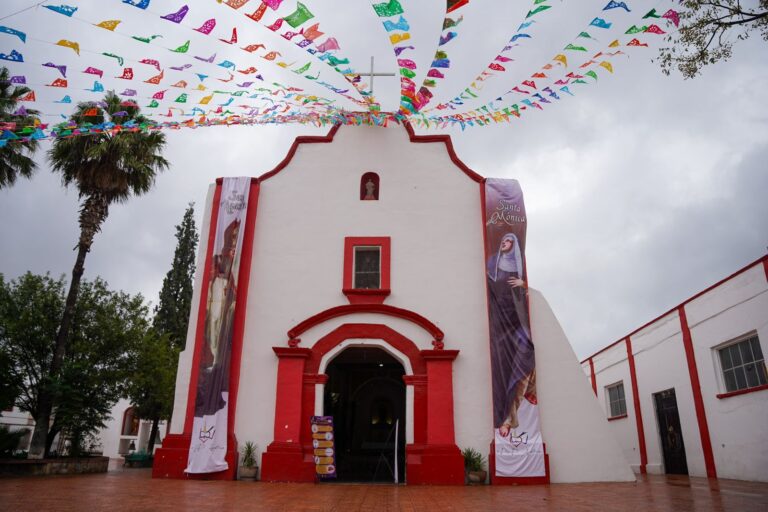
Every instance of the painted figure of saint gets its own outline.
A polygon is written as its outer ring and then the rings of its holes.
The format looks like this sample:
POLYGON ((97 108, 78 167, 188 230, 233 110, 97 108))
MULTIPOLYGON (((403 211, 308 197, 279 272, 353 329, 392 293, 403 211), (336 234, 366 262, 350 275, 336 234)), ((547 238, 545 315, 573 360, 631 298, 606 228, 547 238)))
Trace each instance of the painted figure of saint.
POLYGON ((507 233, 502 237, 498 251, 490 257, 487 263, 487 274, 489 295, 493 397, 494 411, 494 428, 499 429, 501 437, 507 437, 512 429, 516 429, 519 424, 517 412, 523 398, 536 404, 534 348, 531 339, 527 300, 527 285, 524 279, 524 268, 517 236, 513 233, 507 233))

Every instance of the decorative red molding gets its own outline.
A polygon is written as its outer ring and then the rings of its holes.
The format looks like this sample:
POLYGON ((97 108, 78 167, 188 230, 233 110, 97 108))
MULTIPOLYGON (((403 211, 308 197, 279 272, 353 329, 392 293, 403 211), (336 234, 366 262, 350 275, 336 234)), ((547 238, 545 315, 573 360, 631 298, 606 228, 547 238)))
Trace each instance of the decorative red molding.
POLYGON ((730 392, 718 394, 715 396, 719 399, 729 398, 729 397, 741 395, 768 389, 768 384, 762 385, 730 392))
POLYGON ((639 389, 636 372, 635 362, 630 337, 626 337, 626 347, 629 367, 631 380, 631 386, 633 397, 633 402, 635 413, 636 425, 640 455, 640 470, 641 474, 646 474, 647 470, 647 453, 641 407, 638 388, 639 389))
POLYGON ((310 329, 331 319, 347 315, 359 313, 376 313, 399 318, 407 320, 419 326, 433 336, 436 341, 442 341, 444 337, 444 333, 434 324, 424 317, 412 311, 383 304, 349 304, 328 309, 306 319, 290 329, 287 333, 289 340, 294 340, 298 339, 300 335, 310 329))
POLYGON ((597 386, 595 370, 593 360, 591 356, 588 360, 589 361, 590 373, 591 383, 594 394, 597 396, 597 386))
MULTIPOLYGON (((628 416, 628 414, 624 413, 626 414, 610 417, 607 418, 608 421, 613 421, 627 418, 628 416)), ((646 471, 642 471, 643 468, 641 467, 641 472, 643 473, 646 471)))
MULTIPOLYGON (((751 263, 687 299, 683 302, 660 315, 631 332, 626 336, 632 336, 661 319, 665 317, 694 300, 733 278, 749 270, 756 265, 762 264, 765 269, 767 281, 768 279, 768 255, 766 255, 751 263)), ((582 365, 588 359, 597 355, 607 350, 624 341, 624 337, 614 342, 599 350, 590 356, 581 361, 582 365)))
POLYGON ((329 377, 327 374, 312 374, 304 373, 304 382, 310 384, 327 384, 329 377))
POLYGON ((211 266, 210 264, 214 248, 216 228, 218 219, 219 204, 221 199, 222 185, 221 180, 217 180, 211 210, 208 239, 202 277, 201 290, 195 336, 195 342, 190 374, 184 429, 184 434, 191 435, 194 416, 195 401, 198 377, 198 371, 204 339, 205 322, 207 309, 208 289, 208 283, 210 279, 211 266))
POLYGON ((301 144, 324 143, 331 143, 340 127, 338 124, 333 126, 325 136, 302 136, 296 137, 289 150, 286 156, 275 168, 259 177, 257 181, 262 182, 272 177, 284 169, 290 162, 301 144))
POLYGON ((403 375, 402 379, 406 385, 411 385, 415 386, 422 385, 426 385, 427 381, 427 375, 403 375))
POLYGON ((344 246, 343 281, 342 291, 352 304, 381 304, 390 293, 391 269, 391 237, 345 237, 344 246), (361 246, 380 246, 380 287, 376 289, 357 289, 353 287, 354 279, 354 249, 361 246))
POLYGON ((480 183, 484 183, 484 178, 472 170, 460 159, 456 153, 450 136, 445 134, 439 135, 434 135, 422 136, 416 135, 410 122, 406 121, 403 123, 409 135, 410 142, 415 143, 444 143, 447 151, 452 162, 473 181, 480 183))
MULTIPOLYGON (((436 135, 422 136, 416 135, 411 125, 408 121, 404 121, 403 124, 408 134, 410 142, 415 143, 444 143, 450 159, 462 172, 475 182, 482 183, 485 179, 468 167, 457 155, 454 149, 450 135, 436 135)), ((296 138, 292 144, 286 156, 275 168, 259 177, 257 181, 262 182, 272 177, 281 171, 291 162, 300 144, 315 143, 331 143, 341 126, 337 124, 333 126, 325 136, 301 136, 296 138)))
POLYGON ((703 401, 693 345, 691 333, 688 324, 684 306, 680 305, 678 308, 684 347, 687 361, 695 407, 706 471, 709 478, 717 478, 716 470, 706 414, 703 401))

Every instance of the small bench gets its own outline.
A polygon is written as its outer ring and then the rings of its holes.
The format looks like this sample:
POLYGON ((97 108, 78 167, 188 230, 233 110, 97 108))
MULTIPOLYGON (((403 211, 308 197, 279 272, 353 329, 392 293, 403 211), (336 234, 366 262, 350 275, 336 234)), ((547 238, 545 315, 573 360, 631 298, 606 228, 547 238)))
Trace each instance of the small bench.
POLYGON ((124 462, 123 466, 134 467, 152 467, 153 458, 150 454, 142 452, 134 453, 128 454, 124 456, 124 462))

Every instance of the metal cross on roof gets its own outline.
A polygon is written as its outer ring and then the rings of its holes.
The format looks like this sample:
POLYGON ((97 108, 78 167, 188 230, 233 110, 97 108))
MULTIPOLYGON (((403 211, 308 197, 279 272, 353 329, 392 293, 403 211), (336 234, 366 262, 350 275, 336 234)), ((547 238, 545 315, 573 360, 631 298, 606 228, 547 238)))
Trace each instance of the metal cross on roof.
POLYGON ((373 94, 374 76, 395 76, 395 73, 378 73, 374 72, 374 58, 372 55, 371 60, 371 65, 369 73, 359 73, 359 76, 364 77, 362 76, 370 77, 370 93, 373 94))

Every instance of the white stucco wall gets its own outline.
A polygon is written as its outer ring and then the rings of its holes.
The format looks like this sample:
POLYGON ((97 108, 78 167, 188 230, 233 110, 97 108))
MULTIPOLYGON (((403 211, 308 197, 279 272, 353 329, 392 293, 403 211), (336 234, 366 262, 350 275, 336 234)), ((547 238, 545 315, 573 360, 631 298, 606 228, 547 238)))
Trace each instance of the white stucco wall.
POLYGON ((768 481, 768 390, 718 399, 717 394, 726 392, 716 348, 726 343, 749 334, 757 333, 764 357, 768 352, 768 286, 763 268, 758 265, 685 305, 700 379, 703 402, 705 407, 717 472, 720 478, 768 481))
MULTIPOLYGON (((239 442, 254 441, 260 454, 273 439, 277 361, 272 346, 287 346, 287 329, 325 309, 349 303, 342 293, 344 237, 353 236, 391 237, 391 293, 385 304, 411 310, 434 322, 445 334, 445 348, 461 350, 454 364, 454 415, 457 446, 487 453, 492 437, 492 409, 480 187, 453 164, 443 143, 411 143, 404 128, 395 126, 386 129, 371 127, 342 127, 330 144, 301 144, 287 168, 261 184, 249 287, 235 432, 239 442), (379 201, 359 201, 360 177, 369 170, 380 174, 379 201)), ((632 480, 633 475, 617 447, 595 446, 610 437, 588 383, 584 382, 577 360, 546 302, 536 293, 537 301, 531 307, 537 348, 540 335, 544 346, 537 354, 538 375, 546 399, 541 399, 542 427, 550 456, 553 481, 632 480), (580 428, 570 424, 578 417, 580 428), (584 444, 584 436, 595 440, 584 444)), ((202 232, 188 343, 180 361, 172 432, 181 432, 185 413, 204 252, 209 228, 210 192, 202 232)), ((343 323, 383 323, 409 338, 421 349, 431 349, 431 336, 408 321, 372 314, 359 314, 328 321, 302 334, 302 346, 311 347, 316 341, 343 323)), ((252 169, 255 176, 266 170, 252 169)))
MULTIPOLYGON (((768 354, 768 284, 763 266, 759 263, 688 302, 684 306, 691 335, 709 432, 718 477, 768 482, 768 389, 724 398, 716 395, 726 392, 716 349, 748 335, 757 334, 764 354, 768 354)), ((675 389, 689 473, 694 476, 706 476, 705 463, 678 313, 675 309, 631 336, 637 376, 650 473, 664 473, 664 464, 653 394, 671 388, 675 389)), ((629 419, 610 422, 612 433, 634 465, 640 460, 631 456, 637 443, 628 364, 624 343, 593 356, 600 404, 607 409, 604 387, 620 380, 624 381, 629 419), (626 421, 632 432, 615 424, 626 421)), ((590 368, 588 359, 581 364, 589 382, 590 368)))
POLYGON ((610 416, 610 410, 606 387, 620 382, 623 383, 624 389, 627 416, 606 422, 612 434, 621 447, 625 458, 631 465, 635 472, 639 472, 640 464, 640 455, 632 390, 631 378, 627 358, 626 344, 621 342, 595 357, 593 361, 596 374, 597 394, 596 398, 602 409, 602 417, 606 419, 610 416))

